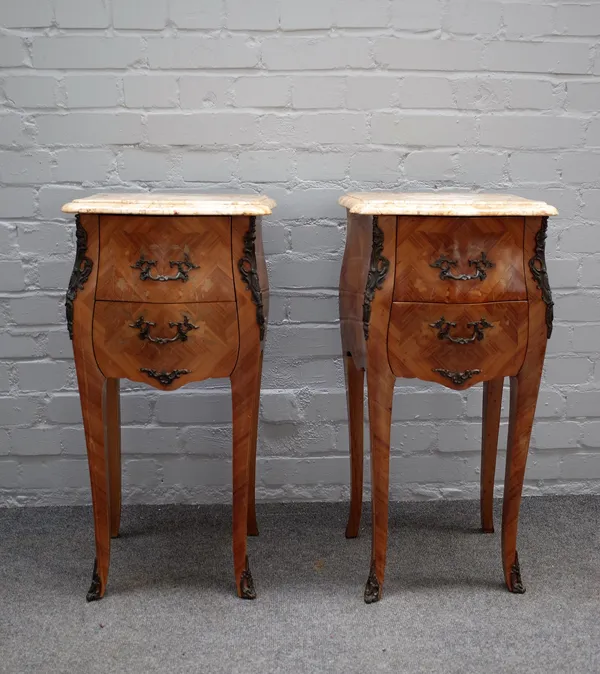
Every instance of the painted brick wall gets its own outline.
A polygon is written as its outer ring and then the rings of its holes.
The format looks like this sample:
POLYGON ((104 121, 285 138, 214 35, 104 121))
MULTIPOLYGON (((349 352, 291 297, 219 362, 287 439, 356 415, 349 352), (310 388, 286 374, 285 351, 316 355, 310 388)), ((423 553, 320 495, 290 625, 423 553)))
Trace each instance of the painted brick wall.
MULTIPOLYGON (((71 347, 64 324, 63 297, 74 254, 73 222, 59 213, 63 202, 102 190, 264 191, 279 202, 276 212, 265 221, 265 239, 273 295, 263 383, 258 478, 260 499, 340 499, 348 495, 347 431, 338 329, 336 289, 344 240, 344 211, 335 203, 342 191, 371 189, 500 191, 546 200, 560 208, 548 241, 549 267, 556 300, 556 325, 549 349, 527 475, 527 493, 600 491, 600 2, 444 0, 19 0, 0 4, 0 504, 85 503, 90 497, 71 347)), ((124 386, 124 477, 128 501, 217 501, 230 499, 230 406, 227 382, 213 382, 166 395, 134 385, 124 386)), ((392 495, 402 498, 471 497, 477 495, 481 389, 462 394, 401 380, 394 409, 392 495)))

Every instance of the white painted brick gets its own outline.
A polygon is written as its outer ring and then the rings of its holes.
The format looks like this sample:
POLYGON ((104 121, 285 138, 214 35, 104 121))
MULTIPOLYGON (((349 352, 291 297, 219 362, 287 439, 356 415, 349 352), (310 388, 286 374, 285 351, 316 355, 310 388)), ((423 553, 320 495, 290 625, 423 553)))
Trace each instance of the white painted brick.
POLYGON ((61 290, 66 289, 73 265, 73 260, 49 260, 38 262, 39 287, 43 289, 54 289, 61 290))
POLYGON ((497 184, 504 181, 507 162, 507 155, 499 152, 465 152, 457 153, 456 158, 458 166, 457 171, 462 182, 479 186, 497 184))
POLYGON ((45 219, 59 219, 73 221, 73 216, 64 214, 61 211, 62 205, 74 199, 89 196, 93 190, 70 186, 49 184, 41 187, 38 194, 39 210, 41 216, 45 219))
MULTIPOLYGON (((184 428, 181 432, 182 451, 188 454, 198 454, 204 457, 211 456, 219 456, 230 458, 232 450, 232 430, 230 425, 228 426, 193 426, 184 428)), ((169 429, 159 429, 164 431, 169 429)))
POLYGON ((107 28, 110 24, 110 6, 108 0, 85 0, 85 2, 81 2, 77 0, 54 0, 56 21, 59 27, 64 28, 107 28))
POLYGON ((568 259, 563 260, 551 259, 547 260, 548 273, 551 283, 551 287, 556 289, 561 288, 572 289, 576 288, 578 284, 579 268, 579 261, 568 259))
POLYGON ((582 384, 587 382, 590 376, 592 369, 592 362, 586 358, 564 357, 559 359, 549 359, 545 365, 545 381, 549 384, 582 384))
POLYGON ((38 403, 35 399, 23 397, 0 397, 0 417, 4 426, 28 425, 32 423, 35 419, 37 412, 38 403))
POLYGON ((67 104, 69 108, 94 108, 115 107, 118 103, 118 81, 116 77, 109 75, 81 75, 70 75, 64 78, 64 83, 67 99, 67 104))
POLYGON ((447 12, 444 19, 444 28, 450 32, 461 34, 482 34, 495 35, 500 28, 502 16, 502 4, 498 2, 488 2, 480 0, 450 0, 447 12))
MULTIPOLYGON (((562 156, 562 173, 564 181, 570 183, 592 183, 597 186, 600 182, 600 152, 592 152, 582 151, 580 152, 564 153, 562 156)), ((593 219, 599 219, 599 215, 593 219)), ((592 206, 595 210, 596 205, 592 206)))
POLYGON ((56 99, 57 79, 53 76, 19 75, 4 78, 3 87, 6 98, 11 101, 14 106, 28 108, 51 108, 56 106, 56 99))
POLYGON ((583 435, 581 441, 584 446, 589 447, 600 447, 600 421, 592 421, 582 424, 583 435))
POLYGON ((600 391, 589 390, 585 391, 573 391, 567 393, 567 415, 572 418, 583 417, 600 417, 600 391))
POLYGON ((337 27, 344 28, 366 28, 383 27, 388 24, 388 8, 389 4, 387 0, 370 0, 366 3, 365 0, 337 0, 335 7, 335 23, 337 27))
POLYGON ((236 107, 284 107, 289 103, 291 86, 290 80, 286 77, 253 77, 247 76, 236 79, 233 87, 234 99, 234 103, 236 107))
POLYGON ((283 36, 265 39, 262 46, 262 57, 264 65, 270 70, 319 70, 335 68, 369 68, 371 63, 369 42, 367 38, 342 36, 314 37, 302 37, 283 36))
POLYGON ((512 180, 517 183, 530 182, 556 182, 559 178, 559 156, 547 153, 523 152, 511 152, 509 160, 509 173, 512 180))
POLYGON ((393 0, 392 5, 392 24, 397 30, 419 32, 423 31, 436 30, 441 28, 442 20, 443 2, 439 0, 393 0))
POLYGON ((435 108, 451 108, 455 107, 453 97, 453 93, 451 83, 447 78, 410 76, 404 78, 400 81, 399 94, 399 106, 403 108, 422 108, 426 109, 435 108))
POLYGON ((254 44, 249 43, 246 37, 234 36, 224 37, 179 35, 175 38, 168 37, 148 38, 148 60, 150 68, 155 69, 183 68, 187 69, 198 68, 251 68, 257 65, 259 58, 258 47, 254 44))
POLYGON ((170 395, 162 395, 157 399, 155 412, 157 420, 162 423, 209 423, 213 424, 231 421, 231 400, 229 390, 223 391, 199 391, 176 396, 170 395))
POLYGON ((509 92, 509 84, 506 80, 493 78, 488 76, 478 76, 466 78, 462 77, 453 81, 457 107, 462 110, 476 110, 480 111, 497 110, 503 110, 507 107, 507 103, 509 92))
POLYGON ((219 28, 222 24, 222 18, 223 4, 222 0, 203 0, 199 3, 188 0, 170 0, 169 5, 170 18, 176 26, 182 29, 208 29, 219 28))
POLYGON ((182 162, 182 175, 184 180, 192 182, 229 182, 233 177, 235 161, 230 152, 188 152, 183 155, 182 162))
POLYGON ((231 483, 231 465, 221 460, 208 460, 203 457, 187 457, 166 460, 163 465, 163 477, 164 485, 169 486, 197 487, 201 486, 222 485, 231 483))
POLYGON ((383 181, 392 183, 398 180, 400 160, 401 158, 397 152, 383 151, 376 152, 363 152, 353 155, 350 160, 349 174, 351 180, 355 180, 363 182, 378 182, 383 181))
POLYGON ((149 113, 147 121, 147 129, 148 139, 151 144, 164 145, 248 145, 254 143, 257 137, 257 116, 247 112, 231 113, 226 112, 218 113, 210 113, 206 112, 193 114, 149 113))
POLYGON ((68 114, 49 114, 37 117, 36 122, 38 129, 38 140, 49 145, 57 145, 84 144, 89 145, 118 144, 133 144, 141 142, 142 138, 141 114, 130 112, 120 112, 116 114, 105 112, 77 112, 68 114))
POLYGON ((542 4, 536 4, 521 2, 516 3, 508 3, 503 5, 503 21, 506 34, 510 39, 553 34, 555 7, 542 4))
POLYGON ((112 0, 113 12, 113 24, 115 28, 122 29, 154 29, 158 30, 165 27, 168 13, 167 8, 168 3, 167 0, 145 0, 142 12, 137 0, 112 0))
POLYGON ((160 480, 158 472, 158 465, 157 461, 150 459, 130 459, 123 462, 123 482, 125 487, 132 486, 142 486, 151 488, 158 485, 160 480))
POLYGON ((94 36, 70 36, 40 37, 33 38, 33 64, 35 68, 46 69, 123 69, 134 65, 141 56, 142 43, 140 38, 131 36, 108 37, 94 36))
POLYGON ((18 187, 0 187, 0 198, 2 205, 2 216, 6 218, 17 217, 25 217, 32 216, 35 211, 35 192, 32 188, 18 187))
POLYGON ((600 469, 600 454, 586 453, 572 453, 563 457, 560 466, 560 476, 564 479, 570 480, 577 479, 588 479, 592 475, 596 475, 600 469))
POLYGON ((587 258, 583 260, 582 267, 582 283, 584 287, 600 286, 600 258, 587 258))
POLYGON ((404 159, 404 175, 409 180, 449 180, 455 176, 455 168, 453 160, 454 153, 451 151, 434 151, 427 150, 412 152, 404 159))
POLYGON ((271 225, 263 223, 262 227, 264 251, 267 256, 281 253, 287 251, 286 230, 282 225, 271 225))
POLYGON ((451 115, 415 114, 401 112, 376 112, 372 115, 371 128, 371 139, 373 143, 412 146, 434 145, 441 146, 448 146, 463 145, 473 141, 475 134, 475 127, 473 118, 451 115))
POLYGON ((195 75, 183 75, 179 81, 181 108, 193 109, 218 108, 229 106, 233 101, 233 93, 234 78, 220 76, 216 77, 195 75))
POLYGON ((555 299, 555 314, 560 320, 572 322, 600 321, 600 298, 591 295, 575 294, 571 294, 555 299))
POLYGON ((600 189, 595 189, 593 190, 584 190, 582 193, 583 208, 581 213, 583 218, 590 221, 600 221, 600 189))
POLYGON ((25 358, 37 355, 37 349, 36 344, 32 337, 24 335, 14 335, 3 332, 0 335, 0 351, 4 358, 25 358))
POLYGON ((557 93, 551 81, 542 80, 520 79, 512 81, 510 87, 509 108, 514 109, 536 109, 546 111, 557 107, 558 99, 557 93))
POLYGON ((270 260, 269 269, 270 278, 272 278, 274 287, 283 288, 335 288, 339 283, 339 277, 340 265, 327 260, 296 260, 278 255, 277 259, 270 260))
POLYGON ((261 418, 266 421, 271 423, 294 422, 301 421, 303 417, 302 405, 296 392, 290 391, 284 391, 270 390, 264 391, 261 395, 260 410, 261 418))
POLYGON ((390 443, 392 452, 400 451, 405 453, 424 452, 430 449, 435 442, 436 434, 436 427, 431 424, 416 424, 402 423, 400 424, 392 424, 390 443))
POLYGON ((39 295, 31 295, 31 296, 10 300, 10 311, 15 322, 21 325, 37 325, 62 323, 64 320, 64 306, 62 298, 51 297, 39 295))
POLYGON ((576 111, 591 112, 597 111, 600 107, 600 82, 580 82, 575 81, 567 83, 567 97, 566 104, 568 109, 576 111))
POLYGON ((547 345, 546 353, 548 356, 552 355, 569 353, 572 351, 571 328, 568 326, 554 324, 551 338, 547 345))
POLYGON ((162 152, 146 150, 130 149, 125 149, 122 154, 119 160, 119 174, 124 181, 163 181, 167 179, 172 167, 172 160, 170 156, 167 152, 162 152))
POLYGON ((583 74, 587 72, 589 65, 589 47, 585 44, 566 42, 528 42, 506 41, 492 41, 487 46, 484 58, 484 62, 486 70, 514 72, 531 72, 565 74, 583 74))
POLYGON ((365 142, 367 138, 367 127, 366 118, 363 113, 352 113, 344 112, 336 113, 320 112, 318 113, 301 115, 296 119, 297 139, 304 144, 310 144, 317 143, 325 145, 346 144, 365 142))
POLYGON ((384 37, 376 40, 374 52, 376 61, 384 68, 395 69, 438 70, 446 71, 465 70, 473 71, 481 69, 480 65, 482 52, 481 44, 470 40, 436 40, 414 39, 394 37, 384 37))
POLYGON ((20 248, 22 252, 31 253, 37 255, 59 255, 71 252, 71 236, 74 228, 58 224, 42 224, 41 226, 25 223, 18 225, 18 231, 17 235, 20 248))
POLYGON ((382 76, 369 73, 368 76, 349 76, 347 79, 346 100, 346 104, 349 109, 368 110, 383 108, 393 107, 399 104, 399 81, 394 77, 382 76))
POLYGON ((291 321, 303 323, 329 323, 338 321, 339 313, 339 301, 337 297, 331 296, 323 296, 319 297, 293 297, 289 299, 289 316, 291 321))
POLYGON ((338 326, 287 325, 282 326, 274 326, 269 329, 269 341, 265 348, 271 359, 289 355, 291 352, 298 358, 340 357, 341 353, 340 332, 338 326))
POLYGON ((4 459, 0 461, 0 487, 9 489, 19 487, 21 483, 20 475, 21 473, 21 467, 20 463, 14 460, 6 460, 4 459))
MULTIPOLYGON (((227 27, 232 30, 268 30, 277 29, 279 22, 279 0, 225 0, 226 20, 227 27)), ((282 16, 285 7, 285 3, 282 9, 282 16)), ((306 11, 304 6, 305 13, 310 13, 306 11)))
POLYGON ((317 151, 313 152, 297 151, 296 156, 297 176, 302 180, 341 180, 346 176, 349 164, 349 157, 347 154, 334 152, 323 152, 317 151))
POLYGON ((598 119, 593 119, 589 124, 587 132, 587 136, 586 140, 588 145, 596 146, 600 147, 600 118, 598 119))
POLYGON ((523 115, 518 117, 494 115, 486 115, 480 119, 481 146, 494 146, 519 149, 524 148, 538 149, 569 148, 580 143, 583 134, 581 120, 562 117, 552 117, 533 115, 523 115))
POLYGON ((538 422, 534 424, 533 439, 533 445, 539 449, 558 449, 573 448, 578 446, 578 442, 581 435, 581 427, 579 423, 562 421, 555 421, 551 422, 538 422))
POLYGON ((241 180, 252 182, 284 182, 292 179, 292 167, 294 155, 291 151, 285 150, 259 150, 255 151, 242 152, 239 157, 239 176, 241 180))
POLYGON ((0 364, 0 391, 4 392, 9 391, 10 387, 10 372, 8 364, 0 364))
POLYGON ((0 151, 0 182, 11 184, 37 184, 51 181, 50 173, 51 157, 49 153, 45 152, 4 152, 0 151))
MULTIPOLYGON (((281 28, 286 31, 318 29, 325 29, 334 26, 335 8, 333 2, 321 2, 317 0, 306 0, 306 2, 301 4, 292 0, 281 0, 281 28)), ((270 12, 275 15, 275 11, 273 7, 270 12)), ((244 0, 234 0, 241 3, 244 0)))
POLYGON ((305 253, 334 252, 341 254, 343 250, 344 234, 342 230, 336 226, 294 226, 291 231, 292 248, 294 252, 305 253))
POLYGON ((448 391, 431 393, 415 393, 407 394, 399 390, 394 396, 392 415, 393 421, 410 420, 455 419, 462 416, 464 412, 464 402, 460 394, 448 391))
MULTIPOLYGON (((53 330, 48 332, 47 345, 46 352, 41 355, 46 355, 52 358, 64 359, 73 359, 73 350, 71 341, 66 330, 53 330)), ((26 354, 30 356, 34 354, 26 354)))
POLYGON ((25 276, 23 267, 20 260, 3 260, 0 264, 0 292, 11 292, 24 290, 25 286, 25 276))
POLYGON ((150 76, 146 75, 126 75, 123 79, 125 105, 130 108, 169 108, 178 106, 179 98, 177 78, 173 76, 167 75, 150 76))
MULTIPOLYGON (((578 225, 571 228, 561 234, 561 250, 565 252, 575 253, 579 252, 590 253, 600 252, 600 232, 596 225, 578 225)), ((592 217, 596 214, 591 213, 592 217)))
POLYGON ((22 39, 16 36, 10 35, 0 35, 0 62, 4 68, 11 67, 15 67, 23 65, 27 57, 27 53, 22 39))
POLYGON ((50 26, 54 17, 51 0, 19 0, 19 2, 3 2, 0 6, 0 24, 5 28, 42 28, 50 26))
POLYGON ((11 430, 11 455, 30 456, 56 455, 61 453, 62 449, 60 438, 60 431, 59 427, 43 426, 42 427, 26 428, 15 428, 11 430))
POLYGON ((339 108, 344 107, 345 93, 345 79, 341 77, 325 77, 319 75, 315 76, 296 76, 293 78, 292 101, 292 107, 297 109, 310 108, 318 109, 339 108))
POLYGON ((563 4, 559 3, 556 9, 555 27, 558 32, 565 35, 586 35, 597 36, 597 28, 600 23, 600 6, 594 4, 590 5, 578 4, 563 4))
POLYGON ((54 153, 55 164, 52 169, 53 180, 57 182, 105 182, 114 160, 114 154, 109 149, 77 149, 61 149, 54 153))

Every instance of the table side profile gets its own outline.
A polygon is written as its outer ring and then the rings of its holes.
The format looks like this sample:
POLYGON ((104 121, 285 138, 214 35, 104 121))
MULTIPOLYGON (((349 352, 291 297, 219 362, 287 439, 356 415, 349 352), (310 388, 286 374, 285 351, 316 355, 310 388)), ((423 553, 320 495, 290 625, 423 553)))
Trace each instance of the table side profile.
POLYGON ((237 594, 244 599, 256 597, 246 553, 246 536, 258 534, 255 513, 255 469, 261 369, 269 303, 269 288, 261 234, 261 216, 270 213, 275 202, 263 196, 243 195, 101 194, 67 203, 62 211, 76 214, 76 259, 66 295, 67 324, 73 345, 89 465, 94 518, 96 557, 88 601, 102 598, 107 585, 111 540, 119 535, 121 504, 120 378, 143 382, 161 391, 174 390, 186 384, 210 378, 229 377, 231 381, 233 420, 233 552, 237 594))
POLYGON ((460 391, 483 382, 483 409, 481 487, 480 491, 482 531, 493 533, 493 493, 504 377, 510 377, 510 410, 502 525, 502 559, 505 582, 511 592, 524 593, 516 545, 522 487, 547 342, 552 330, 553 304, 545 262, 545 245, 548 217, 558 214, 553 206, 508 195, 354 193, 342 196, 338 202, 347 208, 347 238, 340 280, 340 316, 348 405, 351 467, 351 502, 346 537, 357 537, 362 509, 363 473, 364 378, 366 370, 370 427, 372 510, 372 545, 371 566, 365 590, 365 602, 373 603, 382 597, 387 547, 390 439, 393 391, 396 378, 417 378, 460 391))

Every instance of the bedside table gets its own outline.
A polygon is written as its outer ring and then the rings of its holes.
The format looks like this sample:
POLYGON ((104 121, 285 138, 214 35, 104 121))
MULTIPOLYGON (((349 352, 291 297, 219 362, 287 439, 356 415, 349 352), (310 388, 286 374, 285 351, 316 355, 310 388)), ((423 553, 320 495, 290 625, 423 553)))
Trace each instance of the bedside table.
POLYGON ((351 462, 351 504, 346 536, 357 536, 362 505, 364 373, 366 369, 370 426, 373 541, 370 572, 364 593, 367 604, 380 600, 385 572, 388 520, 390 432, 393 391, 396 376, 435 382, 457 391, 484 382, 481 487, 482 531, 493 532, 493 490, 504 376, 511 378, 509 430, 502 525, 502 560, 506 585, 511 592, 524 593, 516 545, 519 509, 527 457, 547 341, 552 331, 553 306, 544 253, 548 216, 557 215, 556 209, 544 203, 503 195, 358 193, 343 196, 339 202, 348 212, 348 230, 340 283, 340 314, 347 387, 351 462))
POLYGON ((270 213, 275 202, 263 196, 232 195, 138 194, 101 194, 66 204, 62 211, 76 214, 77 252, 66 298, 67 324, 72 337, 89 464, 95 529, 96 557, 88 601, 103 598, 107 583, 111 538, 119 534, 121 497, 119 378, 144 382, 162 391, 174 390, 190 382, 219 377, 231 378, 233 417, 233 539, 234 567, 238 596, 250 599, 256 597, 246 554, 246 535, 258 534, 254 508, 255 467, 262 355, 268 314, 269 289, 261 235, 260 216, 270 213))

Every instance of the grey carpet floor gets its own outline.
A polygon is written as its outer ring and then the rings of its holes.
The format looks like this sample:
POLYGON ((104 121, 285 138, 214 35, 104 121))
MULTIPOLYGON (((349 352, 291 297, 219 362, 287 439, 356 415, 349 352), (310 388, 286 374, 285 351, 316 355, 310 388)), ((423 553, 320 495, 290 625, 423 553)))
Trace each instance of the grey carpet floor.
POLYGON ((519 549, 526 595, 512 595, 503 588, 500 560, 500 536, 479 534, 477 502, 394 503, 390 510, 390 535, 384 599, 367 607, 361 598, 369 567, 370 525, 366 511, 359 539, 346 540, 343 535, 347 504, 270 504, 258 506, 260 536, 249 541, 250 562, 259 598, 253 602, 235 598, 230 541, 230 508, 223 506, 133 506, 124 508, 122 536, 113 543, 109 587, 102 602, 85 603, 93 562, 91 509, 87 508, 41 508, 0 510, 0 671, 12 674, 22 672, 259 673, 484 672, 600 672, 600 497, 547 497, 525 499, 522 509, 519 549))

